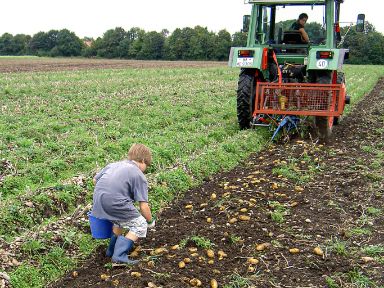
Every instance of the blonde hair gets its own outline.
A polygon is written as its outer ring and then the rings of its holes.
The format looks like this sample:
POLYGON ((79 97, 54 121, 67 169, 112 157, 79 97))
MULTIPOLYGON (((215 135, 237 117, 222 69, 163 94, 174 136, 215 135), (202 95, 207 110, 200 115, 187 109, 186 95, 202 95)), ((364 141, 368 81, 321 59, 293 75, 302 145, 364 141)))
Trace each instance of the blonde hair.
POLYGON ((128 158, 129 160, 133 160, 139 162, 143 162, 148 166, 150 166, 152 161, 152 154, 150 149, 144 145, 142 144, 136 144, 136 143, 132 145, 128 152, 128 158))

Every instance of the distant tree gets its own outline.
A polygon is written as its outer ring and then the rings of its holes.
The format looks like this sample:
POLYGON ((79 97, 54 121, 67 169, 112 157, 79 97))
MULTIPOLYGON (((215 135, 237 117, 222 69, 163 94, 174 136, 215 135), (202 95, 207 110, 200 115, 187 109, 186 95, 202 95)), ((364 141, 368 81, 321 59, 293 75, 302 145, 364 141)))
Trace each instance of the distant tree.
POLYGON ((13 35, 8 33, 4 33, 0 38, 0 55, 14 55, 13 42, 13 35))
POLYGON ((51 30, 47 32, 47 51, 48 51, 52 50, 56 45, 57 47, 57 43, 59 35, 59 30, 51 30))
POLYGON ((245 32, 237 32, 232 35, 232 46, 235 47, 242 47, 247 45, 247 40, 248 34, 245 32))
POLYGON ((221 61, 225 61, 228 60, 230 49, 232 45, 232 40, 231 36, 229 32, 225 30, 220 30, 222 31, 219 31, 217 36, 214 37, 216 38, 214 42, 215 43, 215 47, 212 59, 221 61))
POLYGON ((137 55, 137 58, 140 59, 159 60, 163 58, 164 50, 165 37, 162 33, 158 33, 158 32, 153 31, 145 34, 143 39, 143 43, 142 44, 141 49, 137 55))
POLYGON ((126 32, 123 28, 119 27, 116 27, 118 28, 108 30, 104 33, 97 50, 97 56, 105 58, 120 58, 124 53, 119 47, 120 43, 127 37, 127 33, 126 32))
POLYGON ((214 38, 215 34, 208 31, 207 27, 196 26, 192 31, 189 41, 190 42, 189 47, 186 58, 189 60, 211 60, 214 50, 215 45, 214 38))
POLYGON ((49 42, 47 33, 45 32, 38 32, 32 37, 29 43, 29 51, 30 49, 32 55, 46 56, 48 55, 48 51, 49 51, 53 48, 49 48, 48 42, 49 42))
POLYGON ((167 47, 165 56, 167 59, 174 60, 180 60, 184 59, 184 54, 188 46, 183 37, 184 29, 176 28, 173 32, 167 39, 165 45, 167 47))
POLYGON ((66 29, 63 29, 58 32, 56 39, 56 43, 55 47, 51 49, 50 54, 52 56, 62 56, 66 57, 71 56, 77 56, 81 55, 82 49, 84 48, 84 44, 82 40, 73 33, 66 29))
POLYGON ((383 57, 384 53, 384 37, 381 33, 377 32, 374 26, 367 21, 365 27, 365 32, 356 32, 356 26, 352 26, 350 29, 346 28, 342 28, 342 33, 345 37, 343 47, 349 49, 350 53, 350 57, 346 62, 350 64, 369 64, 384 65, 384 59, 383 57))
POLYGON ((129 48, 128 55, 130 59, 138 59, 138 56, 142 48, 146 32, 142 29, 136 27, 129 30, 128 35, 131 44, 130 44, 129 48))
POLYGON ((22 34, 18 34, 13 37, 13 45, 14 55, 25 55, 29 53, 28 49, 28 45, 31 39, 31 36, 29 35, 22 34))

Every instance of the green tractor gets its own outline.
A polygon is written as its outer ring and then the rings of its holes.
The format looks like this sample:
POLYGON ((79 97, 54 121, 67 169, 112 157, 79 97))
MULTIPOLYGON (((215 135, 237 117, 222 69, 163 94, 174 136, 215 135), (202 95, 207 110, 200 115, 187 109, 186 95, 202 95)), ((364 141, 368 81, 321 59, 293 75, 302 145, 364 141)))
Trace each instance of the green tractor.
MULTIPOLYGON (((247 47, 232 47, 229 58, 229 66, 241 68, 238 85, 237 96, 237 109, 238 123, 241 129, 245 129, 255 126, 268 126, 275 125, 278 129, 285 125, 296 128, 301 119, 306 118, 312 119, 320 138, 327 139, 331 134, 333 125, 337 123, 338 118, 342 115, 345 104, 349 103, 349 98, 346 94, 345 79, 342 67, 349 54, 348 49, 338 48, 344 40, 340 33, 340 7, 344 0, 247 0, 252 6, 252 15, 245 15, 243 19, 243 32, 248 32, 247 47), (292 15, 292 20, 304 11, 308 11, 309 18, 321 17, 323 22, 320 31, 309 39, 304 39, 302 31, 283 26, 284 21, 280 20, 292 15)), ((357 31, 364 31, 364 14, 358 14, 357 31)))

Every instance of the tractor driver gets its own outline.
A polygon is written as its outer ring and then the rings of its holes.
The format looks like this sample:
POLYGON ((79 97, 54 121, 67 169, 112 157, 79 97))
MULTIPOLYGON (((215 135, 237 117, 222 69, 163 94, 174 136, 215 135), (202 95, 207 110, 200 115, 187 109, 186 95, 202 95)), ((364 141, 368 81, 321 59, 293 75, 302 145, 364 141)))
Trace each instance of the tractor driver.
POLYGON ((294 30, 298 30, 301 34, 303 44, 304 43, 309 43, 309 39, 308 35, 304 29, 304 27, 308 19, 308 15, 305 13, 301 13, 299 16, 298 20, 297 20, 291 25, 291 29, 294 30))

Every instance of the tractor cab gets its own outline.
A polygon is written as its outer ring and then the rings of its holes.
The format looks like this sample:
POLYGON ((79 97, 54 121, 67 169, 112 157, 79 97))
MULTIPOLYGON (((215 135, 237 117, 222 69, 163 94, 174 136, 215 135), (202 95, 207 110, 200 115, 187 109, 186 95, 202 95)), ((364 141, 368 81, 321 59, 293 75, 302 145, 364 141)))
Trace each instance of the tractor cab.
MULTIPOLYGON (((251 7, 251 14, 243 17, 243 32, 247 33, 247 45, 243 47, 232 47, 229 58, 229 66, 241 68, 238 85, 237 96, 237 110, 238 122, 241 129, 245 129, 256 125, 265 125, 278 124, 283 119, 288 116, 293 119, 298 119, 303 116, 308 117, 314 117, 319 136, 324 139, 330 136, 333 124, 343 112, 347 99, 342 68, 344 60, 348 58, 349 50, 338 47, 342 39, 339 24, 341 5, 344 0, 247 0, 251 7), (294 25, 301 13, 307 16, 308 22, 304 25, 294 25), (309 37, 309 41, 305 41, 302 27, 309 37), (260 122, 260 118, 269 120, 260 122)), ((364 18, 360 16, 360 27, 364 27, 364 18)))

